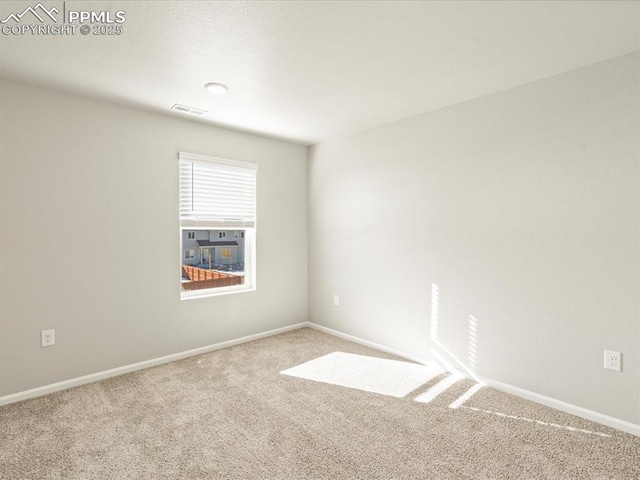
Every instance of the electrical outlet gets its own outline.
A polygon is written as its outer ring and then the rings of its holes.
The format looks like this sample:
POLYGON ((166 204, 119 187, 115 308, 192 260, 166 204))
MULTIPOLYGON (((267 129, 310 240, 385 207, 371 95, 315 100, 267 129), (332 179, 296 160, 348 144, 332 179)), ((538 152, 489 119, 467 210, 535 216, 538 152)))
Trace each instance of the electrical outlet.
POLYGON ((621 353, 612 351, 604 350, 604 368, 616 371, 621 371, 621 353))
POLYGON ((44 347, 53 346, 55 343, 55 330, 51 329, 52 330, 45 330, 41 331, 41 346, 44 347))
POLYGON ((339 306, 339 296, 337 295, 333 295, 333 305, 335 306, 339 306))

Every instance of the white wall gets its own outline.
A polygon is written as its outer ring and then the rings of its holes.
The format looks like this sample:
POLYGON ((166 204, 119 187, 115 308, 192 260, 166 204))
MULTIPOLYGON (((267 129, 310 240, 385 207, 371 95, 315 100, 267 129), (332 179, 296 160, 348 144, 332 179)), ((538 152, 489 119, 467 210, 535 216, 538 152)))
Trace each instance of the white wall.
POLYGON ((309 279, 310 321, 425 358, 437 352, 455 364, 454 356, 473 370, 474 351, 469 348, 469 317, 474 316, 478 323, 475 361, 477 374, 638 424, 640 417, 640 54, 636 53, 312 147, 310 168, 309 279), (623 373, 603 370, 603 349, 623 351, 623 373), (431 340, 432 283, 438 287, 438 343, 431 340), (332 306, 332 294, 340 294, 340 307, 332 306))
POLYGON ((307 147, 300 146, 90 99, 4 82, 0 84, 0 396, 63 380, 280 327, 307 320, 307 147), (178 219, 178 151, 258 162, 257 291, 188 301, 180 301, 180 261, 178 219), (40 348, 40 329, 56 329, 56 346, 40 348), (146 261, 138 262, 141 249, 145 252, 146 261))

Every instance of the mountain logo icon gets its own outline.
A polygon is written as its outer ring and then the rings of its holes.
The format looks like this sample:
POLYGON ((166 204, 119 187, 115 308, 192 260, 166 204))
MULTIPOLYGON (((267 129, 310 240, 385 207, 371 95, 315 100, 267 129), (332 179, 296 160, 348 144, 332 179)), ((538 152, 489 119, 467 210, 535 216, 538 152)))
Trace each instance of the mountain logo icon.
POLYGON ((20 23, 23 17, 29 12, 38 19, 41 23, 45 22, 46 15, 57 24, 58 21, 54 14, 59 14, 59 10, 55 7, 48 10, 40 3, 39 3, 33 7, 30 6, 25 9, 22 13, 18 14, 13 13, 9 15, 3 20, 0 21, 0 23, 4 24, 10 22, 8 21, 13 20, 17 23, 20 23))

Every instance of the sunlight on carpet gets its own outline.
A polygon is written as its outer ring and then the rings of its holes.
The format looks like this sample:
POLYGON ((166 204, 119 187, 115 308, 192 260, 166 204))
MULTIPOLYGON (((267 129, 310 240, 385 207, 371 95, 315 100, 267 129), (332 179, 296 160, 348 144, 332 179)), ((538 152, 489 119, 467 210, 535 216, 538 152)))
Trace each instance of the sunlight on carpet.
POLYGON ((422 394, 415 398, 415 401, 421 403, 429 403, 433 400, 439 395, 451 387, 462 378, 455 375, 449 375, 428 390, 422 394))
POLYGON ((435 365, 426 366, 418 364, 340 352, 334 352, 280 372, 285 375, 391 396, 396 397, 403 397, 429 381, 443 372, 442 367, 435 365))
POLYGON ((557 429, 581 433, 598 436, 610 439, 611 435, 565 425, 561 425, 554 423, 529 418, 516 415, 512 415, 474 407, 466 406, 459 407, 470 411, 483 413, 507 419, 517 420, 539 425, 552 427, 557 429))
POLYGON ((455 401, 449 405, 449 408, 456 409, 463 405, 467 401, 484 386, 481 384, 475 384, 470 388, 462 395, 455 401))

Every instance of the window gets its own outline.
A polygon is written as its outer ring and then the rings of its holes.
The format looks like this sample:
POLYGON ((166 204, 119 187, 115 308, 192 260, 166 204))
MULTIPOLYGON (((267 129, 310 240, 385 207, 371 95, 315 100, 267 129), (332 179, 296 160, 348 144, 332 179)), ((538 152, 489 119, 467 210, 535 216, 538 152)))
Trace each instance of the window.
POLYGON ((195 258, 195 250, 191 249, 189 249, 184 251, 184 259, 186 260, 195 258))
POLYGON ((180 176, 179 180, 181 248, 185 252, 181 264, 181 298, 188 298, 255 289, 256 174, 258 165, 249 163, 190 154, 179 153, 180 176), (192 256, 187 257, 187 252, 193 252, 192 256), (240 239, 235 233, 240 232, 240 239))

